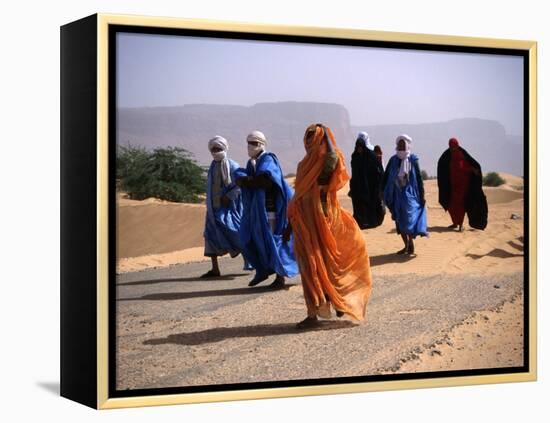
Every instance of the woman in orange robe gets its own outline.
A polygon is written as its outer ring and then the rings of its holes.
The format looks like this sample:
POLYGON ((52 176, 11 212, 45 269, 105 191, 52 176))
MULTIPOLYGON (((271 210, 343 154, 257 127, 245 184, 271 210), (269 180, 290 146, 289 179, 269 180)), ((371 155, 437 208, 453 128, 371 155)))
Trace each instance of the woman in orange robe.
POLYGON ((369 258, 366 243, 359 227, 351 214, 340 206, 337 196, 337 191, 344 187, 350 178, 346 170, 344 157, 337 145, 331 130, 320 124, 308 126, 304 138, 306 154, 298 166, 295 184, 295 194, 288 207, 288 214, 290 225, 285 232, 285 239, 289 238, 292 230, 294 234, 294 249, 300 271, 307 310, 307 318, 298 324, 299 328, 313 326, 318 323, 317 316, 325 318, 331 317, 331 306, 335 309, 337 316, 341 318, 345 314, 355 320, 363 320, 371 290, 372 282, 369 258))

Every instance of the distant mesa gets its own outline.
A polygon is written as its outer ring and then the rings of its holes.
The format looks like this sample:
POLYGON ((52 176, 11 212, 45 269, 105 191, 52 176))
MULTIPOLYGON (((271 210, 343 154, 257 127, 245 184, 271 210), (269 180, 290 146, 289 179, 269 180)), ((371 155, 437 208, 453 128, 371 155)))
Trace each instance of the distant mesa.
POLYGON ((413 150, 420 158, 422 167, 431 175, 435 175, 437 160, 447 145, 448 139, 453 136, 461 140, 461 145, 480 161, 484 171, 498 170, 518 175, 523 175, 523 137, 507 134, 503 125, 496 121, 473 118, 456 119, 452 121, 416 124, 366 125, 351 125, 349 112, 344 106, 332 103, 304 102, 289 101, 273 103, 259 103, 252 106, 197 104, 169 107, 119 108, 117 115, 117 142, 150 148, 170 146, 180 146, 192 152, 200 163, 207 164, 211 159, 206 147, 209 139, 218 133, 229 139, 231 157, 244 165, 247 159, 245 138, 252 129, 259 129, 267 135, 270 149, 279 157, 285 174, 295 172, 297 164, 304 154, 302 138, 306 127, 312 123, 323 123, 331 127, 348 160, 348 167, 357 132, 363 130, 369 133, 374 144, 381 144, 385 161, 393 154, 395 137, 401 133, 407 133, 414 139, 413 150))

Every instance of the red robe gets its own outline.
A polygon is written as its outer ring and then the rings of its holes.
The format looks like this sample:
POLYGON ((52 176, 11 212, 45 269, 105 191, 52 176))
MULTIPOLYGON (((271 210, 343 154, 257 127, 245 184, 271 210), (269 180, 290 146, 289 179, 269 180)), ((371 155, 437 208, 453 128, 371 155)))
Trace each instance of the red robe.
POLYGON ((454 225, 462 225, 464 220, 465 212, 465 200, 470 181, 470 176, 473 170, 472 166, 466 161, 463 152, 459 150, 451 150, 450 170, 451 197, 449 207, 449 211, 454 225))

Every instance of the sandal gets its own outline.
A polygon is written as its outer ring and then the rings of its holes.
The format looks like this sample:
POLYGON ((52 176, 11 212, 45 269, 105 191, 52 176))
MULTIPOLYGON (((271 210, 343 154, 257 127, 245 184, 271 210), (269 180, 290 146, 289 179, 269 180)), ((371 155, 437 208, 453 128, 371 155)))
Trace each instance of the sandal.
POLYGON ((269 286, 271 288, 277 289, 281 289, 285 287, 285 281, 284 277, 278 275, 274 280, 269 286))
POLYGON ((296 328, 299 329, 305 329, 317 326, 319 322, 317 318, 318 317, 307 317, 302 321, 296 324, 296 328))
POLYGON ((408 247, 404 247, 404 248, 400 250, 395 254, 402 255, 408 252, 408 247))
POLYGON ((255 286, 262 282, 266 280, 269 276, 268 274, 260 275, 257 274, 249 283, 248 286, 251 287, 255 286))
POLYGON ((209 270, 209 271, 200 276, 200 278, 206 279, 207 278, 213 278, 221 276, 220 272, 216 272, 212 270, 209 270))

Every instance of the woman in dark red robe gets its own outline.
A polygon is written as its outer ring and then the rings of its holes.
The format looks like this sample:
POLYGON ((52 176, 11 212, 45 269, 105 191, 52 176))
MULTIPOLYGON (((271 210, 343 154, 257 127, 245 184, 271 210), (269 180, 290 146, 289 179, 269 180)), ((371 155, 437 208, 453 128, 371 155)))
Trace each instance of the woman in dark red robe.
POLYGON ((449 208, 449 213, 453 223, 451 227, 454 229, 458 227, 462 232, 465 213, 465 199, 470 180, 470 176, 473 171, 473 167, 466 161, 464 154, 459 148, 458 141, 453 138, 449 142, 449 146, 451 155, 450 164, 450 183, 452 187, 449 208))
POLYGON ((438 162, 438 177, 439 201, 442 206, 451 215, 452 225, 448 228, 463 230, 464 214, 468 214, 470 226, 479 229, 484 229, 487 224, 487 204, 485 196, 482 190, 482 178, 481 167, 459 144, 457 138, 450 138, 449 143, 449 149, 444 152, 438 162))

